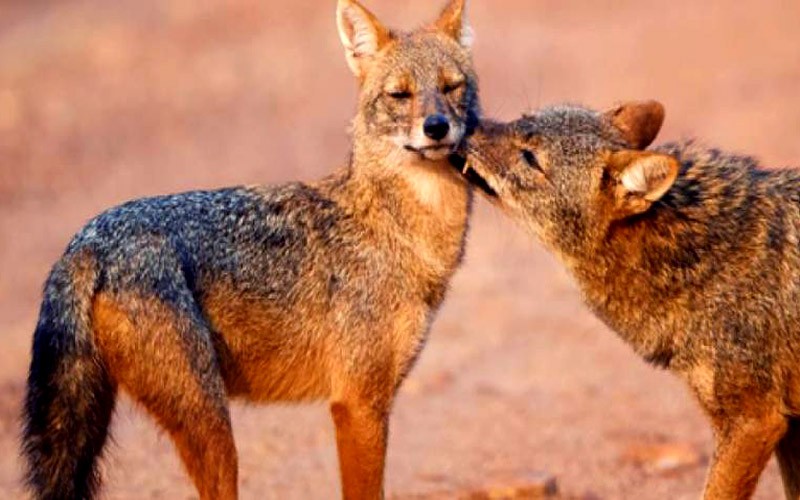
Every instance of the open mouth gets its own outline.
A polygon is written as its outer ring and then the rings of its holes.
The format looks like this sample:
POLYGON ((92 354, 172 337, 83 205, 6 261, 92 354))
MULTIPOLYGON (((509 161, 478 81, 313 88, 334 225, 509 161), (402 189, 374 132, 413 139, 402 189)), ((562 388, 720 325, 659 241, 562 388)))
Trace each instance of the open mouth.
POLYGON ((482 191, 488 196, 494 198, 498 197, 497 193, 481 175, 470 166, 465 157, 454 154, 449 157, 451 165, 458 170, 461 174, 469 183, 482 191))

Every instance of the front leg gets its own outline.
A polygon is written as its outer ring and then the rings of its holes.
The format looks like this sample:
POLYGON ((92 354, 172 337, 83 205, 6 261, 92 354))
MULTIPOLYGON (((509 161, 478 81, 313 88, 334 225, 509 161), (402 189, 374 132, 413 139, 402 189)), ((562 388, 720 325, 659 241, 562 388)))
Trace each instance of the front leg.
POLYGON ((383 498, 383 481, 388 430, 388 405, 375 407, 374 403, 369 403, 358 398, 331 402, 331 412, 335 427, 343 496, 344 500, 379 500, 383 498))
POLYGON ((715 451, 708 475, 704 495, 705 500, 716 500, 749 499, 754 491, 759 477, 776 445, 787 429, 786 418, 775 412, 756 417, 735 416, 726 418, 720 417, 714 422, 715 432, 715 451))
POLYGON ((392 330, 370 333, 363 345, 370 345, 369 350, 354 354, 345 350, 351 358, 341 360, 334 365, 340 368, 332 377, 331 412, 335 426, 343 496, 344 500, 379 500, 384 498, 383 483, 390 411, 398 388, 416 358, 427 321, 424 311, 415 306, 407 310, 395 313, 392 330), (389 340, 389 343, 378 343, 375 339, 389 340))

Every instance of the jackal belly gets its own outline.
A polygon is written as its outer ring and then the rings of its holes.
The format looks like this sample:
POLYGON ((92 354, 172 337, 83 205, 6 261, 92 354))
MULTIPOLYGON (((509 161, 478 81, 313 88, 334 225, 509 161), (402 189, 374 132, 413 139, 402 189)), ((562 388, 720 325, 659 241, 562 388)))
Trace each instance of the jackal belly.
MULTIPOLYGON (((404 375, 416 357, 427 331, 430 308, 421 300, 400 300, 391 287, 377 287, 359 291, 360 297, 347 292, 335 297, 277 303, 254 297, 243 297, 224 288, 218 287, 202 301, 202 307, 214 333, 214 343, 229 396, 258 402, 315 400, 332 397, 345 386, 369 384, 369 378, 376 375, 394 385, 404 375), (373 299, 368 303, 364 301, 365 296, 373 299)), ((313 282, 305 284, 314 289, 313 282)))
POLYGON ((252 297, 242 297, 218 287, 203 300, 202 306, 215 334, 214 343, 229 396, 257 401, 294 401, 324 398, 330 393, 330 386, 327 367, 327 336, 323 330, 325 324, 318 315, 310 314, 300 317, 294 307, 252 297))

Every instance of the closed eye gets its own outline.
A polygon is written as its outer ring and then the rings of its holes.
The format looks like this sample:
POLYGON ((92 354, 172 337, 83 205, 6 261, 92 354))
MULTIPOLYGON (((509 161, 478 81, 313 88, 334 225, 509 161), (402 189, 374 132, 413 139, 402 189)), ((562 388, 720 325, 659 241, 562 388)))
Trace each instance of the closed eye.
POLYGON ((521 149, 521 156, 524 162, 529 166, 534 168, 538 170, 542 173, 545 173, 538 161, 535 153, 530 150, 526 149, 521 149))
POLYGON ((442 88, 442 92, 445 94, 449 94, 459 89, 464 85, 464 81, 459 81, 461 82, 458 82, 447 84, 442 88))
POLYGON ((397 90, 399 91, 391 91, 387 92, 387 95, 392 98, 398 100, 403 100, 411 98, 412 96, 411 92, 407 91, 397 90))

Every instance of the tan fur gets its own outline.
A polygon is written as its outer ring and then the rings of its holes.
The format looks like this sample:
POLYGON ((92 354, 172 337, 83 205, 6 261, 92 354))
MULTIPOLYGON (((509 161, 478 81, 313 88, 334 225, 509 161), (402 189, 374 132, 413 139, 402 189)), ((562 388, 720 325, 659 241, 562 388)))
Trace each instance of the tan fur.
POLYGON ((211 289, 203 304, 213 330, 223 332, 224 340, 217 343, 217 351, 228 394, 232 397, 242 397, 255 402, 294 401, 309 401, 330 396, 329 364, 330 354, 335 346, 329 341, 333 334, 326 322, 323 313, 310 307, 305 308, 306 319, 302 322, 294 321, 277 308, 267 308, 257 301, 241 297, 228 285, 221 283, 211 289), (298 330, 315 324, 319 330, 312 336, 298 330), (319 338, 319 342, 308 342, 308 337, 319 338))

